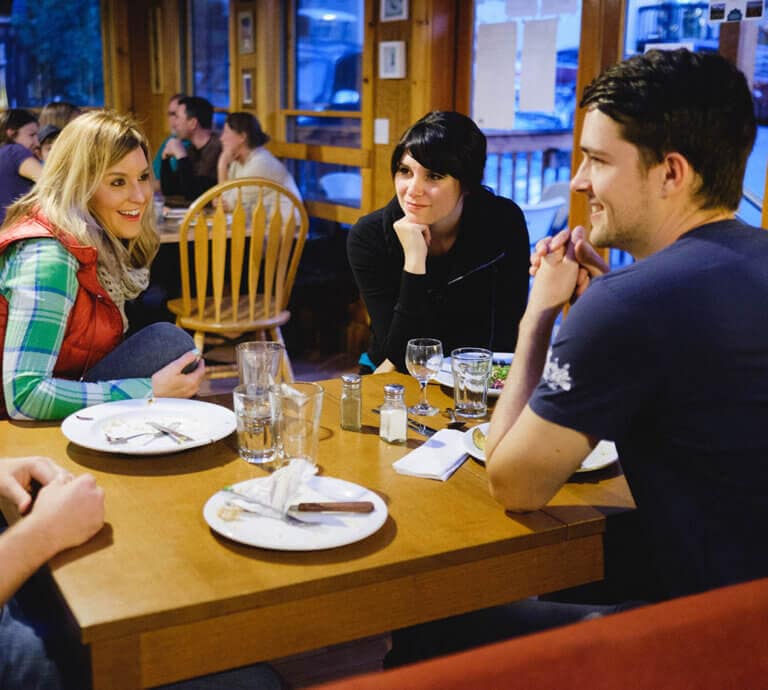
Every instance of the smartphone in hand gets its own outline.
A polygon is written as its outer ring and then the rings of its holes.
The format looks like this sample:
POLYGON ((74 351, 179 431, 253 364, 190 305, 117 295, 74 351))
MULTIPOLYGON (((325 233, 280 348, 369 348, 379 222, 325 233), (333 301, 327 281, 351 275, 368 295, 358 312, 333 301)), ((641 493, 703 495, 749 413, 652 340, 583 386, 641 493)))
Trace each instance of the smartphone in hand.
POLYGON ((200 363, 201 359, 202 358, 198 357, 197 358, 184 367, 181 372, 183 374, 187 374, 191 373, 197 369, 200 363))

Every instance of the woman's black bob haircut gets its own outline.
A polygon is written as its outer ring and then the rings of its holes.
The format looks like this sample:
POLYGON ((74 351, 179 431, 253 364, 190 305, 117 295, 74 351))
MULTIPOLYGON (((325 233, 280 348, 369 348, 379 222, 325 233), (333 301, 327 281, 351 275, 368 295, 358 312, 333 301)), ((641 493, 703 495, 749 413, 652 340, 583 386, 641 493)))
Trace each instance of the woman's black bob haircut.
POLYGON ((485 136, 470 118, 460 113, 447 111, 433 111, 423 117, 406 130, 393 152, 391 160, 391 172, 394 177, 404 156, 409 154, 424 167, 436 173, 452 176, 460 182, 464 191, 471 193, 481 187, 485 167, 487 146, 485 136))

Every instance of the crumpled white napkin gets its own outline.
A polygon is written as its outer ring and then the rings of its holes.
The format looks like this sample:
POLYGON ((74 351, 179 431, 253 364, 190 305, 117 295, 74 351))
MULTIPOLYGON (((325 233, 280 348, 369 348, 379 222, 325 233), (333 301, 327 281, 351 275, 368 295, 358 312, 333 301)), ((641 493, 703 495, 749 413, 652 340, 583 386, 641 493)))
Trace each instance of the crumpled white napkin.
POLYGON ((298 497, 307 481, 317 473, 317 466, 302 458, 292 458, 288 464, 277 470, 264 481, 253 482, 242 493, 258 502, 271 507, 285 516, 290 505, 296 502, 298 497))
POLYGON ((467 456, 463 441, 463 432, 451 429, 442 429, 429 438, 418 448, 414 450, 393 464, 394 469, 401 474, 443 481, 447 480, 458 467, 463 463, 467 456))

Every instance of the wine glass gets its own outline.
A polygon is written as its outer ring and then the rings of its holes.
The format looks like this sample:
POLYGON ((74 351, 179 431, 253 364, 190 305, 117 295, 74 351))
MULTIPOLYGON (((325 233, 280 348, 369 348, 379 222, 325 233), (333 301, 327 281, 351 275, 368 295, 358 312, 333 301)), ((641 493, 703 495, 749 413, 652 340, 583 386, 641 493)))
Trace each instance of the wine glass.
POLYGON ((435 377, 440 370, 443 358, 442 344, 439 340, 428 338, 416 338, 408 341, 406 352, 406 365, 409 372, 419 383, 421 390, 421 398, 418 404, 408 408, 409 413, 421 416, 431 416, 437 414, 439 410, 428 403, 427 396, 427 384, 428 380, 435 377))

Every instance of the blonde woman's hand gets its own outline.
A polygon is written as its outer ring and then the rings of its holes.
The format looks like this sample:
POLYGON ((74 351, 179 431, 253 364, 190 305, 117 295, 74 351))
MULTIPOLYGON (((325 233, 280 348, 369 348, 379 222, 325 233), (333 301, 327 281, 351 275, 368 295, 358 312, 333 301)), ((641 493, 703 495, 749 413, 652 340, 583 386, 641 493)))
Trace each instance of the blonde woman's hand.
POLYGON ((197 351, 193 350, 183 355, 156 372, 151 379, 153 396, 158 397, 165 397, 188 398, 197 393, 205 373, 205 364, 197 351), (197 360, 199 360, 196 369, 186 374, 182 371, 189 365, 193 364, 197 360))
POLYGON ((426 274, 426 259, 431 239, 429 226, 411 221, 406 216, 392 224, 405 254, 404 271, 415 274, 426 274))

